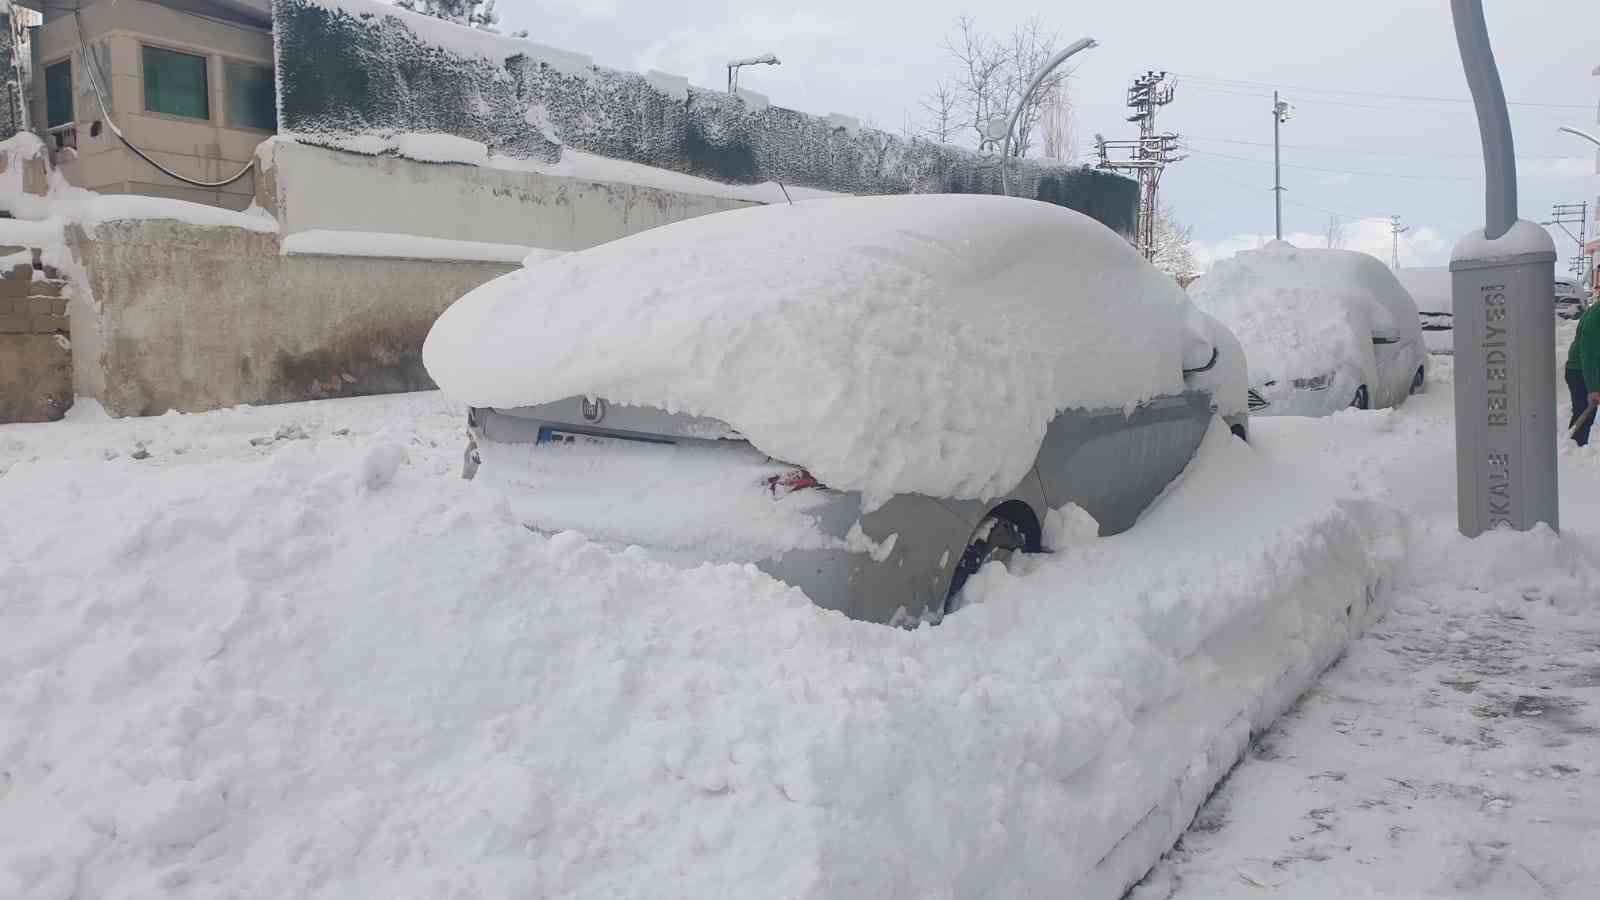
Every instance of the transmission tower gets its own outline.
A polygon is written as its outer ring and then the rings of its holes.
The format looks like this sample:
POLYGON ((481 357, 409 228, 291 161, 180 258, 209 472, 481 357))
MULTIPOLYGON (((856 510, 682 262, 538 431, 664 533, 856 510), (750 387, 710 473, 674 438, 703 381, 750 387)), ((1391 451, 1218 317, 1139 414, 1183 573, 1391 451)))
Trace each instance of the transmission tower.
POLYGON ((1392 237, 1392 269, 1397 271, 1400 267, 1398 257, 1398 242, 1400 235, 1409 231, 1411 226, 1401 226, 1401 217, 1397 215, 1391 215, 1390 222, 1392 237))
POLYGON ((1109 141, 1097 134, 1095 139, 1099 168, 1133 172, 1139 183, 1140 201, 1135 245, 1148 260, 1155 256, 1155 226, 1159 208, 1157 198, 1160 179, 1166 165, 1185 158, 1173 155, 1179 140, 1178 133, 1156 133, 1156 116, 1159 108, 1173 102, 1176 80, 1168 80, 1168 73, 1152 71, 1136 78, 1127 93, 1127 105, 1133 112, 1126 120, 1139 124, 1139 136, 1137 140, 1109 141), (1128 151, 1128 160, 1113 160, 1108 156, 1111 150, 1128 151))
POLYGON ((1586 201, 1578 203, 1553 204, 1551 220, 1545 224, 1557 225, 1572 239, 1578 244, 1578 254, 1570 260, 1571 271, 1581 280, 1588 271, 1593 259, 1585 254, 1587 243, 1585 239, 1588 205, 1586 201), (1577 229, 1576 235, 1568 226, 1575 225, 1577 229))

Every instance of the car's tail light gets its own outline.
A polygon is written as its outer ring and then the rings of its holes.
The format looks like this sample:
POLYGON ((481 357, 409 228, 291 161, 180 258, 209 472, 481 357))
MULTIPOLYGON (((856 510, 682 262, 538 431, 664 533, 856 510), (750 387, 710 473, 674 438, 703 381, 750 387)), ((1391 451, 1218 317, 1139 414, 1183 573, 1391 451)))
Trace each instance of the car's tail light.
POLYGON ((766 482, 769 491, 775 496, 782 496, 805 489, 821 487, 821 483, 804 469, 795 469, 778 475, 770 476, 766 482))

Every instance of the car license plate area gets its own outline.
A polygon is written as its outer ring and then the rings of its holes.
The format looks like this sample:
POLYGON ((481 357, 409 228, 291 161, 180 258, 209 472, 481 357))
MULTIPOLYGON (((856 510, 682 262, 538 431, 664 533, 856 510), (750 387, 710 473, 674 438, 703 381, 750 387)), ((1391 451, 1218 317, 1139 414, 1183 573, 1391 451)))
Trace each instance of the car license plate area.
POLYGON ((603 447, 646 444, 671 444, 667 441, 604 435, 596 435, 546 426, 540 428, 537 435, 536 445, 603 447))

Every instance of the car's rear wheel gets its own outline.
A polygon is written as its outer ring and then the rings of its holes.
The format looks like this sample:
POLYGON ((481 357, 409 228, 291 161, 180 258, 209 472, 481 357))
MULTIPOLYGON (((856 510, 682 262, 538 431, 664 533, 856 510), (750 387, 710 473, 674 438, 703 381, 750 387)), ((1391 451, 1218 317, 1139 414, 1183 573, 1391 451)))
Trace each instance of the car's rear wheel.
POLYGON ((1026 532, 1020 525, 1003 516, 991 514, 984 519, 975 530, 953 574, 945 603, 944 615, 948 615, 962 606, 962 592, 969 578, 990 562, 999 562, 1003 565, 1008 564, 1015 555, 1025 549, 1027 542, 1026 532))
POLYGON ((1426 376, 1424 368, 1419 366, 1414 375, 1410 388, 1410 393, 1415 394, 1420 393, 1424 390, 1426 382, 1426 376))
POLYGON ((1356 409, 1365 410, 1370 409, 1370 397, 1367 385, 1362 385, 1357 388, 1349 407, 1356 409))

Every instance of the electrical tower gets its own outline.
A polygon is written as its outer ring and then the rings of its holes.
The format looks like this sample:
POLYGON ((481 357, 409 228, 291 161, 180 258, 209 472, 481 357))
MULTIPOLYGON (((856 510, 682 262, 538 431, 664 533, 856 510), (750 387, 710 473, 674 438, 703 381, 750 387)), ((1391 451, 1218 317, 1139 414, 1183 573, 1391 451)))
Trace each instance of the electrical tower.
POLYGON ((1401 226, 1401 216, 1391 214, 1390 221, 1392 236, 1392 259, 1391 263, 1392 269, 1397 271, 1400 267, 1398 257, 1398 241, 1400 235, 1409 231, 1411 226, 1401 226))
POLYGON ((1109 141, 1097 134, 1095 139, 1099 168, 1133 172, 1139 183, 1140 199, 1135 247, 1149 260, 1155 256, 1155 225, 1159 210, 1157 195, 1160 179, 1165 166, 1185 158, 1173 155, 1179 140, 1177 133, 1156 133, 1156 116, 1159 108, 1173 101, 1176 80, 1168 80, 1168 73, 1152 71, 1136 78, 1127 93, 1127 105, 1133 112, 1126 120, 1139 124, 1139 136, 1137 140, 1109 141), (1113 160, 1108 157, 1111 150, 1127 150, 1130 156, 1125 160, 1113 160))
POLYGON ((1553 224, 1559 226, 1578 246, 1578 254, 1570 260, 1570 267, 1577 279, 1581 281, 1588 271, 1593 262, 1592 257, 1586 255, 1586 228, 1588 205, 1586 201, 1580 203, 1554 204, 1552 210, 1552 219, 1545 224, 1553 224), (1576 225, 1578 233, 1574 234, 1568 225, 1576 225))

